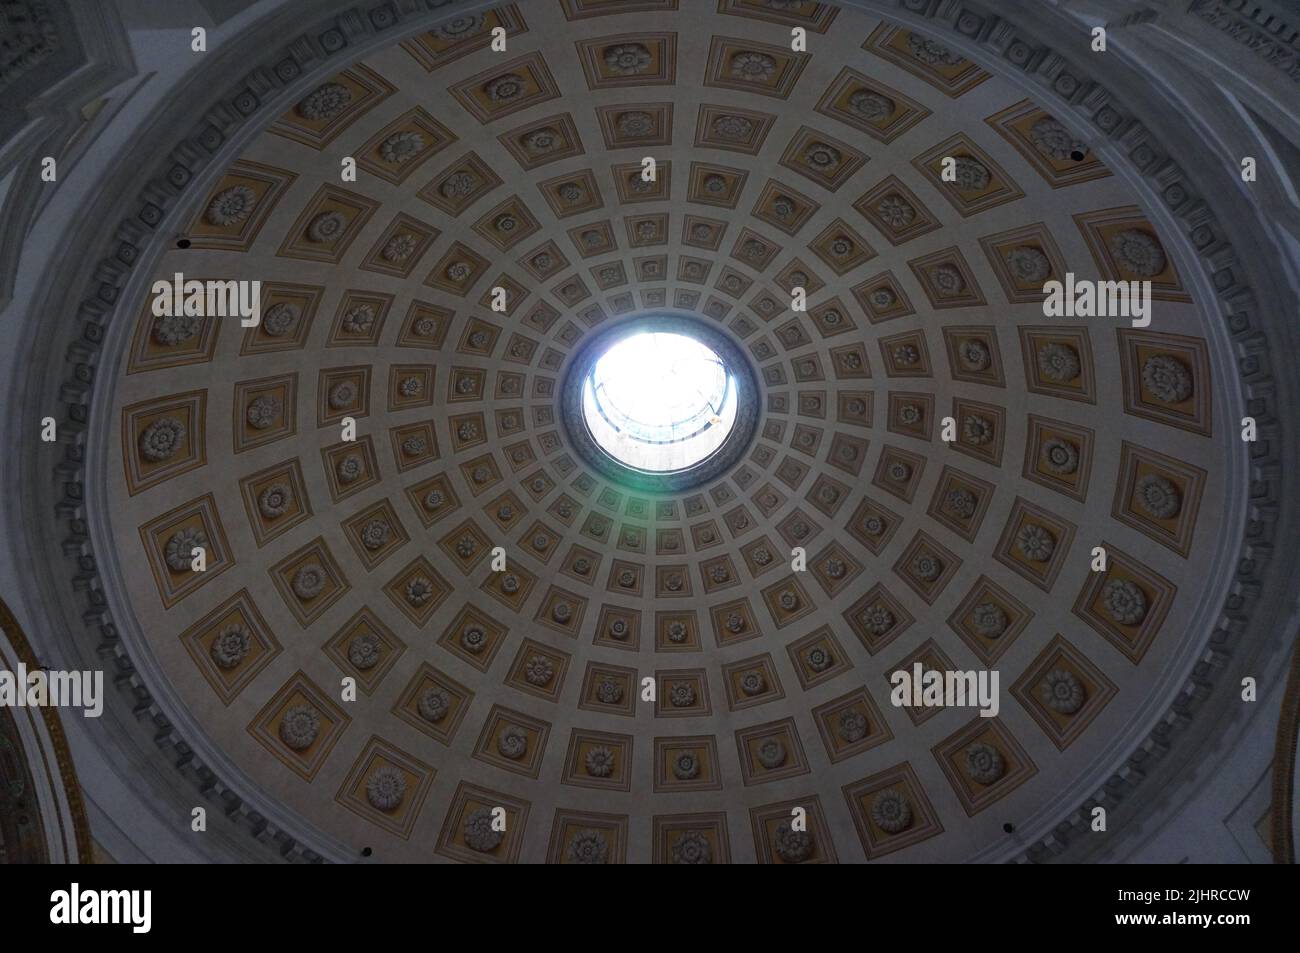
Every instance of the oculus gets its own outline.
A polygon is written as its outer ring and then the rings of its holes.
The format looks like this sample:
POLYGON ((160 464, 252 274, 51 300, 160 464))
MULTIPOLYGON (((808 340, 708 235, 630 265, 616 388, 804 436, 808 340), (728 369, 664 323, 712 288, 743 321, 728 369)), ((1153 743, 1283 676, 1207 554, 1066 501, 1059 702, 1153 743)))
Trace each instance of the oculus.
POLYGON ((659 473, 685 469, 710 456, 725 440, 735 423, 737 403, 735 378, 725 363, 713 350, 687 334, 648 330, 628 336, 607 349, 593 363, 582 384, 582 419, 598 446, 621 463, 636 469, 659 473))
POLYGON ((716 477, 726 470, 749 445, 757 416, 758 396, 756 378, 745 356, 726 334, 692 319, 667 315, 656 315, 628 320, 595 337, 579 353, 568 370, 563 395, 564 422, 577 450, 603 474, 626 485, 651 490, 675 491, 716 477))

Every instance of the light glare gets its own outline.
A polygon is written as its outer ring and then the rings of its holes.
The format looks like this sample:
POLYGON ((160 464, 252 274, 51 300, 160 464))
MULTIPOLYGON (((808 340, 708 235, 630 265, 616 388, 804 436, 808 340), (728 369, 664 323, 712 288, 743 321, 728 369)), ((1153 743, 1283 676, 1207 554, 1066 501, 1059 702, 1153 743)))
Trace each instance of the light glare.
POLYGON ((695 339, 677 333, 649 332, 634 335, 617 343, 595 362, 583 386, 583 414, 590 433, 600 447, 624 465, 649 472, 669 472, 691 467, 721 447, 736 420, 737 402, 735 380, 716 353, 695 339))

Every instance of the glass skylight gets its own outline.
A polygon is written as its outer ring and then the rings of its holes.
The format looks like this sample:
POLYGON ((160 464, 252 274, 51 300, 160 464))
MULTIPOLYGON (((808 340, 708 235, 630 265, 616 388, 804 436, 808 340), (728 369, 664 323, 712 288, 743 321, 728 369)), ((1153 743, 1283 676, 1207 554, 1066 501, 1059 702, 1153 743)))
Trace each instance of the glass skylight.
POLYGON ((663 473, 686 469, 707 458, 723 444, 734 425, 738 408, 735 378, 715 352, 689 335, 648 331, 628 337, 616 343, 597 359, 583 384, 583 418, 594 440, 605 452, 626 466, 648 472, 663 473))

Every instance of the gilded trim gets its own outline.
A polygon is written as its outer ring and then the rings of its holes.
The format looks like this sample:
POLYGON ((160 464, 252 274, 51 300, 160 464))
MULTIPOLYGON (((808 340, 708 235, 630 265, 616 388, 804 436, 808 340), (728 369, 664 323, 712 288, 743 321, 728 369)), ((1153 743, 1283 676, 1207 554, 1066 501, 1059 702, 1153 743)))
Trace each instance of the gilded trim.
POLYGON ((1282 702, 1274 750, 1272 794, 1270 809, 1270 828, 1274 863, 1293 864, 1295 859, 1293 824, 1297 743, 1300 732, 1300 638, 1293 648, 1286 690, 1282 702))
MULTIPOLYGON (((60 716, 54 708, 44 707, 40 710, 53 745, 57 766, 73 825, 78 863, 91 863, 93 857, 90 828, 79 783, 60 716)), ((38 667, 40 663, 21 627, 6 603, 0 598, 0 625, 22 663, 31 668, 38 667)))

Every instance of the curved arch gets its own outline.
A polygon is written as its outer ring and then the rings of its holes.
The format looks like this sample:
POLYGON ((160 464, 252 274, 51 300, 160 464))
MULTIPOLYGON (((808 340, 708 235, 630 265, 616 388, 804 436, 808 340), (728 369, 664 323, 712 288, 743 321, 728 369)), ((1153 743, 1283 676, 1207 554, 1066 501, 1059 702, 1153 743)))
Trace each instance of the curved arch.
MULTIPOLYGON (((0 708, 0 741, 5 747, 0 753, 0 847, 9 863, 90 863, 92 854, 90 829, 75 768, 60 715, 54 707, 42 707, 38 725, 28 709, 0 708), (22 772, 16 778, 6 776, 6 767, 22 772), (18 819, 16 811, 30 816, 18 819), (19 782, 6 788, 4 782, 19 782)), ((9 606, 0 599, 0 662, 19 662, 31 671, 42 666, 9 606)))
POLYGON ((1293 649, 1286 687, 1276 732, 1273 761, 1272 801, 1270 807, 1270 826, 1274 863, 1296 864, 1294 832, 1297 815, 1300 814, 1300 804, 1297 800, 1297 756, 1300 743, 1300 652, 1293 649))

